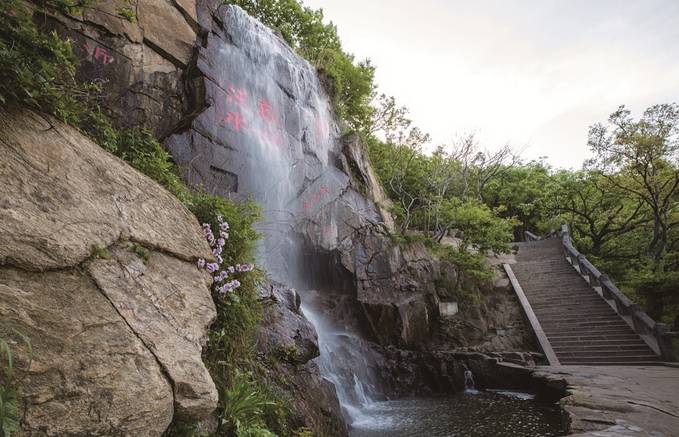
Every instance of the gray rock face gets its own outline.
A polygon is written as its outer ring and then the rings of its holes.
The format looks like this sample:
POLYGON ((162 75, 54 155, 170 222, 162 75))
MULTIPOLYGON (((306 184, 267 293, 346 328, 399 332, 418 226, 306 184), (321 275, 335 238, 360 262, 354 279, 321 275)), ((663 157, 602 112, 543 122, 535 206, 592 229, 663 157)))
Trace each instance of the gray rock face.
MULTIPOLYGON (((520 305, 504 271, 499 266, 495 268, 496 277, 492 284, 488 284, 479 291, 480 300, 454 316, 440 320, 436 335, 437 349, 448 350, 452 349, 484 352, 513 351, 535 351, 540 350, 520 305)), ((441 290, 437 290, 441 296, 441 290)))
POLYGON ((198 31, 195 1, 145 0, 102 0, 83 10, 81 15, 55 15, 48 20, 39 20, 48 27, 56 30, 73 41, 74 52, 80 63, 77 75, 81 79, 102 84, 103 104, 119 126, 130 127, 144 126, 152 129, 157 136, 164 137, 172 132, 194 104, 193 98, 185 93, 181 77, 192 59, 198 31), (119 17, 119 8, 130 8, 136 14, 136 19, 129 21, 119 17))
MULTIPOLYGON (((30 111, 14 109, 0 111, 0 183, 4 187, 0 207, 0 337, 11 338, 13 328, 30 337, 36 358, 19 386, 23 406, 21 435, 161 435, 174 417, 195 420, 207 416, 217 405, 217 392, 200 358, 208 327, 216 315, 209 289, 209 277, 194 266, 197 257, 209 257, 209 248, 194 217, 169 193, 68 126, 30 111), (136 255, 142 245, 149 254, 147 261, 136 255)), ((25 350, 17 356, 25 363, 25 350)))

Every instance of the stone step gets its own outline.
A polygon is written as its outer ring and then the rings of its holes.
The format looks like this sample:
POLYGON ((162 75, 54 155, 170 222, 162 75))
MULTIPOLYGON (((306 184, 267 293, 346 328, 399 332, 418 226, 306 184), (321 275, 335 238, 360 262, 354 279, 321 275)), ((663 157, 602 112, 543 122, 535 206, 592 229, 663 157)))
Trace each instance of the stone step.
POLYGON ((550 341, 555 340, 559 340, 565 338, 579 338, 583 339, 604 338, 612 338, 623 339, 631 337, 637 338, 641 338, 630 329, 623 330, 612 328, 600 328, 595 330, 592 329, 588 330, 573 330, 565 331, 561 330, 547 331, 545 332, 550 341))
POLYGON ((564 325, 550 325, 542 324, 543 331, 544 331, 548 338, 564 334, 575 336, 592 335, 601 336, 621 334, 637 335, 628 326, 616 325, 586 326, 564 325))
POLYGON ((614 352, 630 352, 634 351, 634 353, 641 352, 650 353, 651 351, 647 345, 643 344, 626 344, 612 345, 608 344, 604 345, 593 345, 578 344, 574 345, 552 345, 553 349, 557 355, 564 353, 577 352, 599 352, 603 353, 614 352))
POLYGON ((617 315, 608 305, 604 308, 595 308, 583 310, 576 308, 560 308, 557 310, 552 310, 548 311, 546 310, 540 311, 540 317, 564 317, 566 318, 574 316, 585 318, 591 316, 595 316, 612 314, 617 315))
POLYGON ((607 328, 614 327, 625 327, 629 330, 629 325, 623 320, 618 317, 609 317, 605 319, 598 320, 576 319, 578 320, 545 319, 539 320, 542 326, 545 327, 568 326, 572 328, 580 327, 584 329, 598 327, 603 327, 607 328))
POLYGON ((542 287, 528 286, 521 284, 527 296, 547 296, 554 297, 565 296, 563 297, 572 296, 597 296, 601 297, 597 292, 588 285, 584 285, 577 288, 569 289, 558 288, 556 291, 553 286, 546 286, 542 287))
POLYGON ((531 303, 531 307, 537 312, 543 310, 571 309, 575 309, 584 307, 587 308, 611 308, 604 300, 583 300, 580 304, 572 301, 563 301, 555 300, 553 301, 541 301, 537 303, 531 303))
POLYGON ((650 354, 638 355, 634 354, 630 355, 618 355, 614 356, 604 355, 593 355, 571 356, 565 356, 561 357, 557 353, 557 357, 562 364, 638 364, 642 362, 658 362, 658 357, 650 354))
POLYGON ((574 323, 581 323, 586 322, 590 323, 599 322, 605 322, 612 321, 626 323, 620 319, 620 317, 615 314, 609 313, 611 314, 591 315, 585 317, 574 314, 573 315, 557 317, 545 317, 540 314, 535 314, 538 316, 538 320, 542 323, 567 323, 565 324, 574 323))
POLYGON ((553 337, 548 338, 553 347, 554 346, 577 344, 590 345, 610 345, 633 344, 637 344, 646 345, 636 334, 615 334, 617 335, 601 336, 579 336, 561 337, 557 338, 553 337))

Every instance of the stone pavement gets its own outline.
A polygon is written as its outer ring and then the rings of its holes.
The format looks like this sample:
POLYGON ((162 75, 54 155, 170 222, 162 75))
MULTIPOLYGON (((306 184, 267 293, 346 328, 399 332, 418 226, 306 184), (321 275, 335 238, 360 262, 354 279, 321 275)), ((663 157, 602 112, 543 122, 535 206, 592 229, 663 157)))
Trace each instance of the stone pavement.
POLYGON ((541 366, 535 369, 533 376, 554 382, 565 381, 570 396, 562 399, 561 404, 565 411, 570 414, 572 435, 581 436, 614 437, 634 436, 665 437, 679 437, 679 367, 658 366, 541 366))

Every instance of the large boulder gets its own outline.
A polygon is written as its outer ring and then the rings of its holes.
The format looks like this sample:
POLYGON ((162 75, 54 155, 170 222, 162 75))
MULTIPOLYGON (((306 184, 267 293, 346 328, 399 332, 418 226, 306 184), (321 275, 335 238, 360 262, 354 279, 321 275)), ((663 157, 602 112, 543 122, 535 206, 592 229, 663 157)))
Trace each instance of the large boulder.
MULTIPOLYGON (((121 435, 160 436, 174 419, 200 419, 210 414, 217 405, 217 391, 200 357, 208 327, 217 314, 209 291, 210 277, 194 265, 198 258, 211 256, 196 219, 169 192, 87 139, 76 130, 49 117, 27 110, 17 108, 0 111, 0 185, 4 186, 0 202, 0 337, 13 338, 15 329, 28 337, 33 345, 33 363, 21 374, 19 389, 22 418, 20 435, 121 435)), ((27 363, 26 349, 17 348, 18 363, 27 363)))

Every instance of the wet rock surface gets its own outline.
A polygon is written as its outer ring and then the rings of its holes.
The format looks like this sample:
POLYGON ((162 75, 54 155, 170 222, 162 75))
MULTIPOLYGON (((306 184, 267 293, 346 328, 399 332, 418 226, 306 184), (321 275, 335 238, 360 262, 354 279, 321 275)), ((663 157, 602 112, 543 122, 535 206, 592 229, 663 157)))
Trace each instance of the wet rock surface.
MULTIPOLYGON (((209 278, 195 267, 195 259, 210 255, 198 223, 179 201, 147 177, 118 160, 72 128, 28 110, 12 109, 0 111, 0 149, 4 158, 0 164, 0 183, 4 187, 0 210, 0 337, 13 338, 13 328, 25 334, 33 344, 34 360, 18 386, 23 403, 20 435, 127 435, 156 436, 162 434, 174 418, 200 419, 215 410, 218 394, 200 358, 208 327, 216 315, 209 289, 209 278)), ((19 362, 26 363, 26 349, 17 354, 19 362)))
POLYGON ((496 353, 425 351, 407 351, 388 347, 384 352, 385 362, 380 368, 380 376, 388 389, 386 395, 390 398, 424 397, 456 393, 465 390, 464 370, 472 370, 477 389, 493 388, 516 389, 527 389, 530 385, 530 368, 535 366, 535 362, 541 358, 541 354, 531 353, 496 353))
POLYGON ((319 355, 319 346, 316 332, 313 326, 301 311, 299 295, 293 290, 281 284, 265 284, 260 291, 260 298, 264 308, 264 317, 258 333, 258 360, 263 366, 263 374, 267 381, 281 393, 293 415, 292 422, 294 426, 311 428, 317 435, 343 436, 347 433, 334 385, 322 377, 316 360, 319 355))

